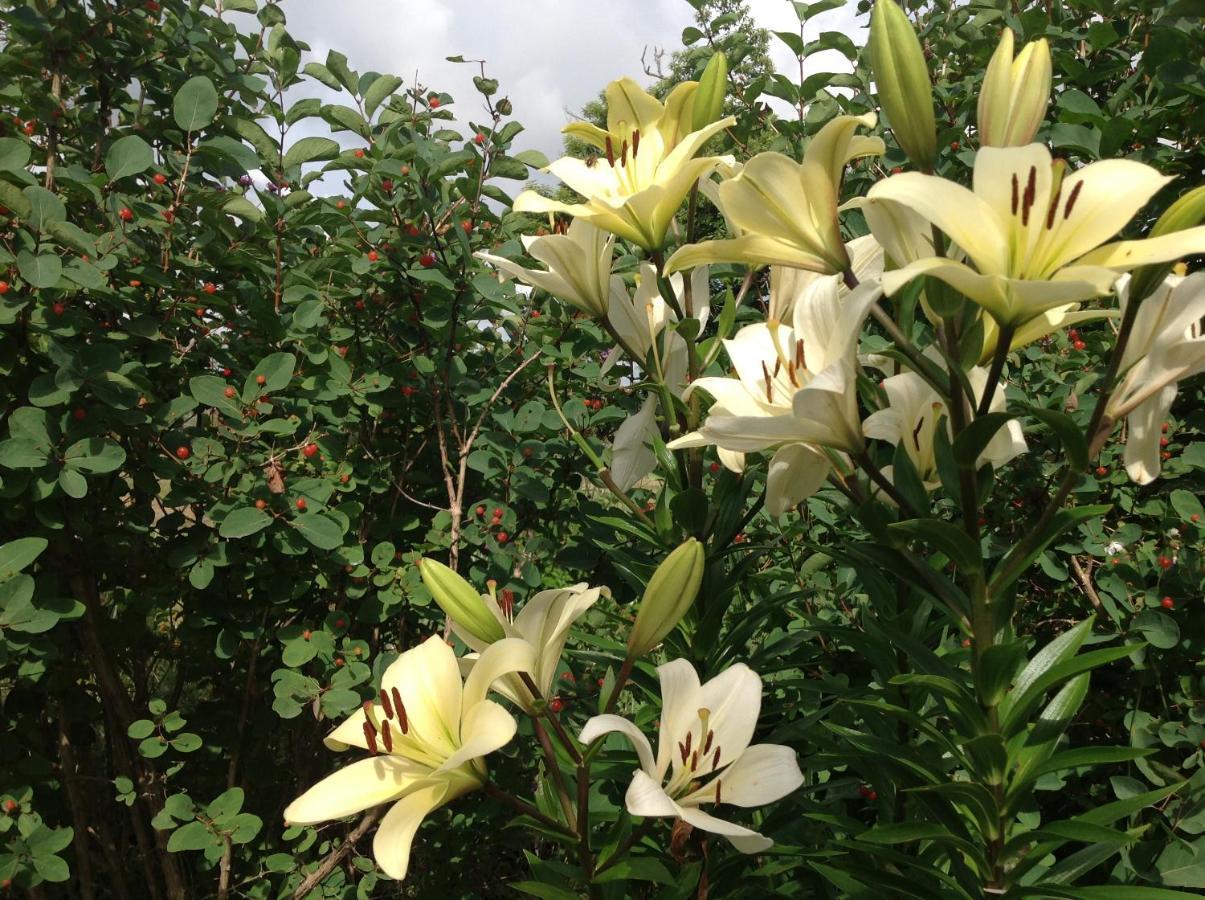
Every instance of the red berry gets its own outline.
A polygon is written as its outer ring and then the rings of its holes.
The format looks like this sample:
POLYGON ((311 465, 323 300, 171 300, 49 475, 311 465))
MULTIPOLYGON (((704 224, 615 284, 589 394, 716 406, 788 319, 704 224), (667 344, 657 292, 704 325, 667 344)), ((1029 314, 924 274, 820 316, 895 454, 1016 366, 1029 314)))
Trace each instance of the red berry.
POLYGON ((264 510, 268 504, 264 499, 260 498, 255 501, 255 505, 256 509, 260 510, 264 510))
POLYGON ((1165 434, 1169 431, 1169 423, 1165 422, 1161 426, 1161 432, 1165 434))
POLYGON ((951 151, 958 151, 960 148, 960 143, 957 141, 953 141, 950 145, 951 151))
POLYGON ((477 133, 474 137, 474 141, 479 145, 483 144, 485 141, 485 135, 482 133, 477 133))
POLYGON ((191 452, 187 446, 181 446, 176 449, 175 454, 180 460, 186 460, 190 458, 191 452))
POLYGON ((381 189, 387 193, 391 193, 394 189, 394 185, 391 179, 384 179, 381 183, 381 189))
POLYGON ((1167 461, 1171 459, 1173 455, 1170 451, 1166 451, 1166 450, 1161 452, 1160 456, 1163 461, 1167 461))
POLYGON ((1104 477, 1107 473, 1107 468, 1103 466, 1099 466, 1095 469, 1097 477, 1104 477))
POLYGON ((509 539, 508 533, 504 531, 500 531, 497 536, 497 541, 501 544, 505 544, 509 539))
POLYGON ((969 648, 971 645, 971 640, 968 638, 964 638, 961 643, 962 648, 969 648))
POLYGON ((307 505, 305 498, 298 498, 295 503, 295 507, 300 511, 304 511, 306 509, 307 505))
POLYGON ((174 221, 174 213, 171 209, 162 211, 162 216, 168 224, 172 224, 174 221))
POLYGON ((421 256, 419 261, 422 266, 426 268, 433 267, 436 263, 436 258, 434 254, 429 251, 421 256))
POLYGON ((555 713, 560 713, 564 707, 564 703, 560 697, 553 697, 549 704, 551 711, 555 713))
POLYGON ((486 508, 482 505, 476 506, 476 515, 479 517, 484 516, 486 508))
POLYGON ((7 294, 10 288, 10 284, 6 281, 0 281, 0 295, 7 294))
POLYGON ((428 101, 430 108, 437 108, 442 104, 437 96, 432 95, 428 99, 428 101))
POLYGON ((312 458, 318 454, 319 450, 318 444, 310 443, 303 448, 303 455, 307 458, 312 458))
POLYGON ((1159 443, 1160 447, 1165 448, 1169 445, 1170 441, 1167 437, 1161 437, 1159 443))
POLYGON ((471 233, 472 229, 472 222, 468 220, 462 220, 461 225, 462 229, 466 234, 471 233))
POLYGON ((237 393, 235 388, 231 386, 227 386, 224 390, 224 396, 228 399, 233 399, 237 393))
POLYGON ((304 640, 310 640, 312 636, 312 631, 308 629, 303 631, 302 636, 304 640))
POLYGON ((867 800, 872 802, 877 800, 878 798, 877 792, 871 790, 867 795, 867 800))
POLYGON ((232 374, 232 369, 228 367, 224 367, 222 370, 223 377, 230 377, 232 374))
POLYGON ((85 409, 80 407, 73 410, 72 414, 73 418, 77 421, 82 421, 87 418, 87 413, 85 409))
POLYGON ((400 174, 404 177, 408 176, 410 172, 410 168, 407 164, 400 167, 400 174))
POLYGON ((363 149, 356 149, 354 152, 354 156, 358 159, 364 158, 365 154, 363 149))
POLYGON ((1190 517, 1190 521, 1194 523, 1199 522, 1200 518, 1199 514, 1194 513, 1190 517))
POLYGON ((162 185, 166 183, 166 176, 161 173, 157 173, 153 176, 153 180, 156 185, 162 185))
POLYGON ((1158 565, 1165 570, 1170 568, 1174 561, 1169 557, 1165 555, 1160 555, 1158 558, 1158 565))
POLYGON ((334 623, 336 627, 341 629, 345 627, 346 623, 345 619, 339 617, 334 623))
POLYGON ((266 384, 266 376, 261 374, 256 376, 256 385, 262 386, 266 384))
POLYGON ((1162 607, 1166 609, 1173 609, 1175 605, 1173 598, 1169 596, 1162 597, 1161 603, 1162 607))
POLYGON ((370 250, 367 255, 367 257, 370 262, 376 262, 379 258, 379 254, 374 250, 370 250))
POLYGON ((420 233, 420 229, 413 224, 409 224, 406 229, 408 236, 413 237, 417 237, 420 233))
POLYGON ((493 516, 496 518, 500 518, 503 514, 503 509, 495 507, 493 511, 493 516))
POLYGON ((66 307, 62 302, 57 302, 52 305, 52 311, 54 315, 58 316, 62 316, 66 311, 66 307))
POLYGON ((340 483, 345 484, 349 483, 351 477, 347 474, 340 475, 340 483))
POLYGON ((899 174, 903 171, 902 167, 897 166, 890 169, 890 174, 894 175, 899 174))
POLYGON ((597 679, 597 685, 600 689, 604 686, 605 682, 605 678, 601 677, 597 679))
POLYGON ((202 289, 205 293, 211 295, 215 293, 217 289, 215 284, 212 282, 205 282, 202 289))
POLYGON ((5 812, 10 813, 17 809, 17 803, 12 799, 10 798, 5 800, 4 804, 4 808, 5 812))
POLYGON ((336 658, 333 664, 337 667, 344 667, 345 661, 341 658, 336 658))
POLYGON ((710 473, 715 474, 720 471, 721 467, 719 463, 714 462, 709 465, 710 473))
POLYGON ((135 214, 127 207, 123 207, 119 212, 119 217, 125 222, 129 222, 133 220, 135 214))
POLYGON ((1073 344, 1074 349, 1078 351, 1083 351, 1086 347, 1086 343, 1081 340, 1076 340, 1073 344))

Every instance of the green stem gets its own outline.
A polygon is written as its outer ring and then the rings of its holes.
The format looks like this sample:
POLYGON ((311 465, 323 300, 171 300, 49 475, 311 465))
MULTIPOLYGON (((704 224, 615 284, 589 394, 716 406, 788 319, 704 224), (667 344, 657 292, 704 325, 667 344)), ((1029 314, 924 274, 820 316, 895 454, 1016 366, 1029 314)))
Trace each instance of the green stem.
POLYGON ((568 823, 576 829, 580 824, 577 820, 566 784, 549 737, 537 718, 532 718, 533 729, 542 748, 549 771, 554 783, 562 809, 568 823))
POLYGON ((576 834, 561 823, 543 813, 535 806, 503 790, 491 782, 486 782, 483 786, 484 793, 513 808, 520 813, 534 819, 550 829, 558 832, 566 837, 576 837, 576 834))
POLYGON ((997 341, 987 381, 976 412, 976 416, 984 416, 989 412, 992 400, 999 382, 1006 359, 1011 347, 1011 342, 1015 332, 1014 325, 1001 325, 998 332, 997 341))

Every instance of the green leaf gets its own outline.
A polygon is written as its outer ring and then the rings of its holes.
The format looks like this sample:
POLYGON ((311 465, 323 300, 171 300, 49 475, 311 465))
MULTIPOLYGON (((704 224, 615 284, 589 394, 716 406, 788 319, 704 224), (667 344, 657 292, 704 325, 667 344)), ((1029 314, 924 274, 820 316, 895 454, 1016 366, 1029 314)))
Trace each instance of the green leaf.
POLYGON ((210 830, 205 824, 199 821, 193 821, 184 825, 172 833, 167 844, 168 852, 198 851, 218 843, 219 839, 210 830))
POLYGON ((207 126, 212 123, 217 112, 219 101, 218 93, 211 80, 202 74, 188 80, 177 93, 173 101, 173 116, 177 125, 186 132, 194 132, 207 126))
POLYGON ((187 753, 193 752, 201 747, 203 743, 202 739, 194 733, 184 732, 171 739, 172 746, 179 752, 187 753))
POLYGON ((64 464, 78 470, 96 474, 103 474, 115 471, 123 465, 126 459, 125 450, 113 441, 96 437, 82 439, 71 445, 64 454, 64 464))
POLYGON ((328 160, 336 158, 339 154, 341 149, 338 143, 330 138, 318 137, 304 137, 292 145, 285 153, 283 163, 286 169, 298 166, 304 163, 319 160, 328 160))
POLYGON ((29 186, 24 189, 23 194, 29 204, 29 213, 28 217, 31 225, 37 230, 43 232, 49 231, 51 227, 66 220, 66 207, 62 200, 54 193, 40 186, 29 186))
POLYGON ((928 542, 932 547, 942 552, 963 571, 974 572, 981 568, 981 559, 978 547, 962 529, 946 521, 930 518, 907 520, 889 525, 889 529, 907 534, 911 538, 928 542))
POLYGON ((153 165, 154 159, 152 148, 143 138, 137 135, 127 135, 114 142, 110 147, 105 158, 105 170, 110 183, 125 177, 140 174, 153 165))
POLYGON ((1017 641, 1007 644, 996 644, 986 649, 974 671, 976 689, 983 704, 988 707, 993 707, 998 705, 1012 682, 1013 677, 1025 658, 1025 646, 1023 642, 1017 641))
POLYGON ((26 537, 17 539, 0 545, 0 583, 5 582, 34 562, 49 544, 45 538, 37 537, 26 537))
POLYGON ((223 204, 223 210, 228 214, 236 216, 250 222, 261 222, 264 217, 264 211, 245 196, 233 196, 223 204))
POLYGON ((11 469, 28 468, 40 468, 48 462, 48 448, 42 443, 26 438, 11 438, 0 443, 0 465, 11 469))
POLYGON ((1063 532, 1079 524, 1104 515, 1114 508, 1110 505, 1091 505, 1059 510, 1042 532, 1034 534, 1017 545, 1007 554, 992 573, 989 591, 992 596, 999 596, 1020 577, 1046 548, 1063 532))
POLYGON ((1067 456, 1068 465, 1075 470, 1087 470, 1089 462, 1089 458, 1087 442, 1079 425, 1067 414, 1030 405, 1024 405, 1019 408, 1044 424, 1054 433, 1067 456))
POLYGON ((461 150, 441 156, 428 170, 428 176, 433 179, 446 176, 464 168, 466 164, 476 158, 473 152, 466 150, 461 150))
POLYGON ((1002 734, 1011 735, 1025 724, 1025 718, 1031 709, 1050 688, 1079 674, 1128 656, 1143 645, 1139 642, 1088 652, 1064 661, 1050 667, 1023 690, 1016 688, 1010 693, 1007 707, 1002 706, 1003 715, 1001 725, 1002 734))
POLYGON ((952 455, 957 464, 965 468, 975 468, 981 455, 998 430, 1016 416, 1005 412, 995 412, 979 416, 960 433, 952 444, 952 455))
POLYGON ((611 866, 593 880, 601 884, 625 881, 643 881, 669 885, 675 884, 676 880, 664 863, 657 859, 649 857, 625 859, 611 866))
POLYGON ((372 82, 363 95, 363 103, 366 115, 371 118, 378 106, 399 88, 403 83, 402 79, 394 75, 381 75, 372 82))
POLYGON ((246 537, 256 533, 269 526, 272 522, 272 517, 265 512, 253 506, 247 506, 232 510, 223 520, 219 529, 219 534, 222 538, 235 539, 246 537))
POLYGON ((339 547, 342 543, 344 529, 333 519, 320 513, 306 513, 289 522, 310 544, 320 549, 329 550, 339 547))
POLYGON ((57 286, 61 278, 63 269, 61 259, 53 253, 47 253, 36 255, 25 249, 21 249, 17 255, 17 267, 22 277, 34 288, 45 289, 53 288, 57 286))
POLYGON ((219 377, 211 375, 201 375, 190 378, 189 383, 189 390, 194 399, 203 405, 213 407, 223 414, 233 419, 242 419, 242 410, 235 398, 226 397, 226 391, 230 386, 227 381, 219 377))
POLYGON ((1158 649, 1169 649, 1175 647, 1180 641, 1180 628, 1175 619, 1158 610, 1145 610, 1137 616, 1133 624, 1133 628, 1141 633, 1147 642, 1158 649))
POLYGON ((269 355, 260 361, 249 376, 243 392, 244 400, 263 394, 281 390, 288 386, 292 378, 297 361, 295 354, 279 352, 269 355), (258 385, 257 378, 260 374, 266 379, 263 385, 258 385))
POLYGON ((143 740, 155 732, 155 725, 153 721, 146 719, 140 719, 131 723, 127 730, 127 736, 132 739, 137 740, 143 740))
POLYGON ((70 497, 74 499, 81 499, 87 495, 88 487, 85 477, 77 471, 68 468, 64 468, 59 472, 58 481, 60 488, 70 497))

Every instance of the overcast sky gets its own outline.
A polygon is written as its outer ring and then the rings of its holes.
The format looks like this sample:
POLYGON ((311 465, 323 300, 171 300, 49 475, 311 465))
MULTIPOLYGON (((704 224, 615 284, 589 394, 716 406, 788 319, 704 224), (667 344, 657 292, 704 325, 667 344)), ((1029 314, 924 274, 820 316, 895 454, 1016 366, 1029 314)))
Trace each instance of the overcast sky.
MULTIPOLYGON (((455 55, 487 60, 487 75, 501 81, 500 91, 513 102, 513 117, 528 129, 516 140, 515 149, 537 148, 552 158, 560 154, 560 129, 568 120, 567 110, 578 110, 609 81, 626 74, 646 82, 640 67, 644 48, 678 49, 683 28, 692 23, 693 9, 683 0, 283 0, 290 35, 313 48, 308 60, 324 61, 329 48, 345 53, 354 70, 397 74, 410 82, 417 71, 421 84, 454 95, 453 110, 461 122, 486 120, 483 104, 470 82, 478 67, 447 62, 444 57, 455 55)), ((789 0, 750 0, 758 25, 775 30, 798 31, 798 21, 789 0)), ((808 22, 807 39, 824 30, 841 30, 863 43, 852 0, 846 7, 823 14, 808 22)), ((798 78, 797 60, 780 40, 772 36, 771 52, 778 69, 798 78)), ((808 61, 807 71, 848 71, 845 59, 831 51, 808 61)), ((314 95, 333 101, 333 94, 320 86, 314 95)), ((346 133, 335 136, 347 145, 356 140, 346 133)))

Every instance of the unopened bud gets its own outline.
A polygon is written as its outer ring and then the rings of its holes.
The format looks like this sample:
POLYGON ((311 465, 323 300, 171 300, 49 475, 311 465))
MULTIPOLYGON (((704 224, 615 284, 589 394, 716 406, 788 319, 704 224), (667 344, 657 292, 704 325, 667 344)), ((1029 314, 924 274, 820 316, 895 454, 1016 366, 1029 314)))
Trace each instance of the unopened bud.
POLYGON ((487 607, 478 592, 462 577, 444 564, 425 558, 420 561, 419 567, 421 578, 438 605, 461 630, 486 643, 492 643, 506 637, 502 627, 487 607))
MULTIPOLYGON (((1149 234, 1148 238, 1155 238, 1197 227, 1205 223, 1205 184, 1189 191, 1175 201, 1158 219, 1149 234)), ((1143 300, 1174 270, 1172 263, 1146 265, 1133 272, 1128 295, 1132 301, 1143 300)))
POLYGON ((690 127, 682 130, 686 132, 698 130, 719 120, 723 113, 723 105, 727 87, 727 79, 728 69, 725 55, 721 52, 716 52, 710 59, 701 77, 693 98, 690 127))
POLYGON ((1006 28, 987 68, 978 102, 978 129, 982 146, 1005 147, 1026 145, 1031 142, 1045 116, 1051 88, 1052 66, 1048 42, 1044 38, 1026 45, 1018 56, 1013 59, 1014 39, 1013 32, 1006 28))
POLYGON ((898 143, 917 167, 929 171, 936 157, 936 132, 931 81, 920 43, 905 12, 892 0, 876 0, 870 26, 869 50, 871 65, 879 101, 898 143))
POLYGON ((628 657, 635 658, 643 655, 659 644, 679 622, 696 599, 702 580, 705 564, 705 556, 702 545, 692 537, 674 550, 656 569, 645 590, 628 643, 628 657))

